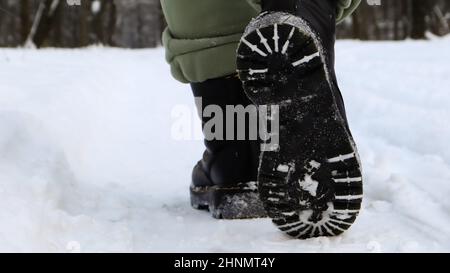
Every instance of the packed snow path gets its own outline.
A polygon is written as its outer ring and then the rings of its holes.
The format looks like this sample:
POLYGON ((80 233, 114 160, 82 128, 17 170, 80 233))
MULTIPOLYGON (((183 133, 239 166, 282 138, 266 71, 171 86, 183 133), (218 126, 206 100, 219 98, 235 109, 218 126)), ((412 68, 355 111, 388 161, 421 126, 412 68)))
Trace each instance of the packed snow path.
POLYGON ((162 49, 136 51, 104 48, 93 48, 78 50, 54 50, 0 49, 0 251, 35 251, 68 252, 72 251, 209 252, 369 252, 450 251, 450 50, 450 38, 425 42, 366 42, 340 41, 337 47, 337 69, 351 125, 362 156, 365 180, 364 208, 355 225, 344 235, 334 238, 318 238, 305 241, 293 240, 283 235, 267 220, 221 221, 212 219, 208 213, 190 209, 188 191, 191 168, 202 154, 202 142, 198 140, 186 141, 175 140, 171 133, 176 105, 194 106, 188 85, 178 84, 170 77, 162 49))

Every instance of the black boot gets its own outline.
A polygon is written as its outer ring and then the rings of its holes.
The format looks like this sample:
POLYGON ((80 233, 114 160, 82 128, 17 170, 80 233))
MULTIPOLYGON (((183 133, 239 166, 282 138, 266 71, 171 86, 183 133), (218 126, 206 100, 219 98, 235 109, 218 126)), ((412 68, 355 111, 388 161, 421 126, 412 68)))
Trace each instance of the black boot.
MULTIPOLYGON (((235 106, 240 105, 247 106, 251 103, 244 93, 241 81, 235 76, 210 80, 205 82, 191 84, 194 95, 197 99, 201 99, 201 107, 197 106, 202 113, 207 106, 218 105, 223 112, 223 140, 205 140, 206 149, 202 159, 194 168, 192 176, 191 195, 191 203, 194 208, 201 209, 208 209, 215 218, 234 219, 266 217, 266 213, 258 196, 256 179, 259 159, 259 149, 260 143, 256 140, 226 140, 225 112, 227 105, 235 106)), ((201 115, 203 126, 212 118, 201 115)), ((249 123, 247 119, 246 130, 248 130, 249 123)))
POLYGON ((262 152, 258 178, 260 195, 268 214, 279 229, 292 236, 303 239, 312 237, 337 235, 348 229, 355 220, 360 210, 362 199, 362 175, 358 153, 347 123, 343 101, 337 84, 334 67, 335 20, 338 0, 262 0, 263 13, 251 22, 247 28, 239 46, 237 63, 240 77, 243 82, 246 94, 256 105, 280 105, 279 151, 262 152))

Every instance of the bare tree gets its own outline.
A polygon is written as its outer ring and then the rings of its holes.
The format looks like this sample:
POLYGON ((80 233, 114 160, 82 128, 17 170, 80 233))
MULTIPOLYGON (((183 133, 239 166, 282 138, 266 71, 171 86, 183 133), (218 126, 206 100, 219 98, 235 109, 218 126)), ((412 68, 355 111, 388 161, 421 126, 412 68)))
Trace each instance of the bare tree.
POLYGON ((29 32, 31 25, 31 21, 29 16, 30 6, 29 0, 22 0, 21 3, 20 8, 20 12, 21 26, 20 24, 21 30, 21 43, 25 43, 28 37, 29 32))
POLYGON ((38 9, 34 17, 33 23, 31 27, 30 31, 25 43, 25 46, 31 46, 41 47, 46 39, 55 20, 56 11, 61 3, 61 0, 42 0, 39 5, 38 9))
POLYGON ((160 44, 161 28, 160 4, 158 0, 129 0, 125 1, 119 0, 114 1, 117 10, 116 27, 116 31, 113 36, 114 43, 119 46, 126 47, 154 47, 160 44))
POLYGON ((411 38, 416 39, 424 39, 426 38, 425 34, 427 29, 426 23, 427 9, 429 5, 429 1, 419 0, 410 0, 412 1, 411 6, 412 13, 411 14, 411 21, 412 19, 411 27, 411 38))

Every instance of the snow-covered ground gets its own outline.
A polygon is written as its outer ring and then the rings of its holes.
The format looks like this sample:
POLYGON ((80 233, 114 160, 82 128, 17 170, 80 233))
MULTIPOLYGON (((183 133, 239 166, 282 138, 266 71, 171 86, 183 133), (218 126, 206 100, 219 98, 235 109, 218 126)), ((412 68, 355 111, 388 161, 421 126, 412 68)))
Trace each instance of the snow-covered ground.
POLYGON ((210 252, 369 252, 450 251, 450 38, 424 42, 368 42, 340 41, 337 50, 337 71, 347 105, 349 118, 364 163, 366 196, 362 213, 350 231, 337 238, 321 238, 302 241, 291 239, 278 232, 269 220, 218 221, 211 218, 208 213, 194 210, 189 207, 188 190, 191 168, 202 153, 202 141, 179 141, 172 138, 171 129, 174 119, 172 111, 178 105, 194 106, 189 87, 171 80, 162 49, 150 50, 127 50, 96 48, 77 50, 47 50, 0 49, 0 251, 37 251, 66 252, 71 251, 210 252))

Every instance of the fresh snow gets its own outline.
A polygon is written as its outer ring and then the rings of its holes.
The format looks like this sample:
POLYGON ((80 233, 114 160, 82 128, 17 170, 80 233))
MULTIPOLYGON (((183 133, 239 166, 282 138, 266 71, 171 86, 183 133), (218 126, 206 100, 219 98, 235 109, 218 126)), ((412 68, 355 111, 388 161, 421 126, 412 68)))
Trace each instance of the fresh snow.
POLYGON ((193 107, 194 103, 188 85, 179 84, 170 77, 162 49, 146 50, 126 50, 95 47, 81 50, 34 49, 0 49, 0 251, 69 252, 123 251, 128 252, 407 252, 415 251, 450 252, 450 50, 450 38, 444 38, 426 42, 372 42, 340 41, 337 46, 337 69, 353 133, 358 144, 364 168, 365 188, 364 208, 355 225, 344 235, 334 238, 319 238, 302 241, 290 239, 277 230, 268 219, 228 221, 212 219, 208 213, 190 209, 188 190, 191 168, 202 153, 202 141, 176 140, 170 131, 175 119, 172 111, 181 105, 193 107))

